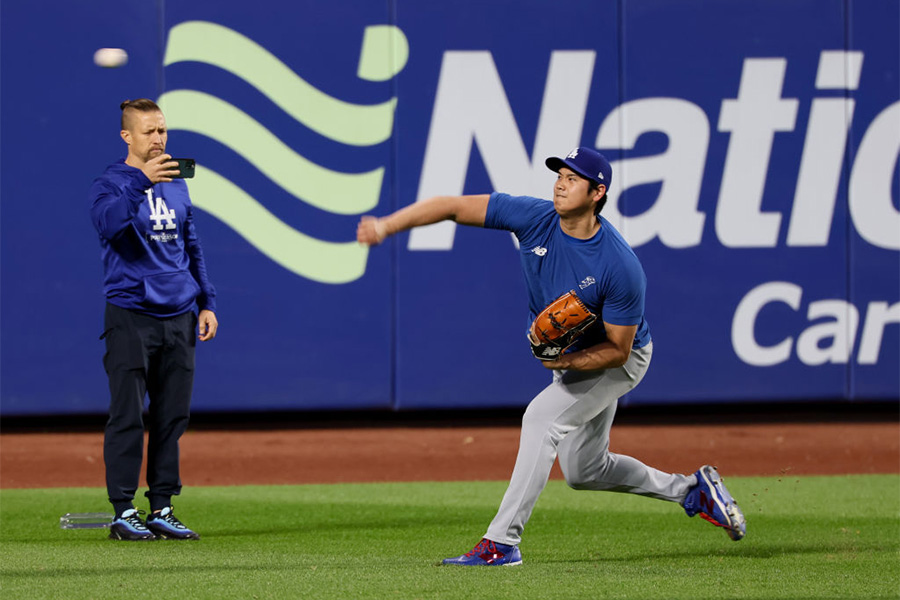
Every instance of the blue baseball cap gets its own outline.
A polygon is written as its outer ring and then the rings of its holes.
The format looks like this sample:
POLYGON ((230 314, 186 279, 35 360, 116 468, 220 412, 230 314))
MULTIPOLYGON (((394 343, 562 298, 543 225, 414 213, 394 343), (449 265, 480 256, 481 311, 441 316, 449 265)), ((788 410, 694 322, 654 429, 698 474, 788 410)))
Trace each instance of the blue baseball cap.
POLYGON ((545 165, 554 172, 558 172, 562 167, 566 167, 577 173, 583 177, 597 184, 603 184, 608 192, 611 183, 612 173, 609 161, 600 153, 590 147, 578 147, 570 152, 564 159, 556 157, 546 158, 545 165))

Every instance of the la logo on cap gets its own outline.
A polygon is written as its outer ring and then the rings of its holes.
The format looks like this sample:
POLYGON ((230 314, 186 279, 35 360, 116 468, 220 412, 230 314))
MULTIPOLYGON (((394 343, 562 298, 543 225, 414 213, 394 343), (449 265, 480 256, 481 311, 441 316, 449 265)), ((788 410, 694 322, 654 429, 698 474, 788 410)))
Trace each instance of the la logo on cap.
POLYGON ((578 148, 577 148, 573 150, 567 155, 567 158, 572 159, 574 159, 578 154, 578 148))

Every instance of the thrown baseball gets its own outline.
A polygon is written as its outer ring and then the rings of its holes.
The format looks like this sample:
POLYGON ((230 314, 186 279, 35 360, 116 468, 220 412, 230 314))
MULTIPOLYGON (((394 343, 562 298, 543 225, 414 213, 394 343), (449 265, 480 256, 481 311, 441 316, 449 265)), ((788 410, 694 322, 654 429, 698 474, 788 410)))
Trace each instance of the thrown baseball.
POLYGON ((128 60, 128 54, 123 48, 99 48, 94 54, 94 61, 97 66, 108 68, 114 68, 124 66, 128 60))

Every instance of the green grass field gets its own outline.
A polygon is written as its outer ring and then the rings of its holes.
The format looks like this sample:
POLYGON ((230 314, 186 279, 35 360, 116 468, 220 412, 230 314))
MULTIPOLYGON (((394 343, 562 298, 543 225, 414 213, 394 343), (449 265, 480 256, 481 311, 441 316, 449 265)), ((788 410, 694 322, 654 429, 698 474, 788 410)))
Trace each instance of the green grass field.
POLYGON ((106 539, 106 530, 59 530, 58 517, 67 512, 107 512, 103 489, 0 490, 0 594, 4 598, 113 598, 150 596, 172 598, 641 598, 756 598, 760 599, 803 598, 868 599, 900 597, 900 475, 826 477, 728 478, 727 483, 748 517, 748 537, 737 543, 699 518, 688 519, 677 505, 625 494, 574 492, 558 481, 551 482, 539 501, 521 544, 525 564, 510 568, 437 567, 442 557, 463 553, 478 541, 499 503, 507 482, 374 484, 187 488, 176 504, 176 514, 204 537, 198 542, 119 543, 106 539))

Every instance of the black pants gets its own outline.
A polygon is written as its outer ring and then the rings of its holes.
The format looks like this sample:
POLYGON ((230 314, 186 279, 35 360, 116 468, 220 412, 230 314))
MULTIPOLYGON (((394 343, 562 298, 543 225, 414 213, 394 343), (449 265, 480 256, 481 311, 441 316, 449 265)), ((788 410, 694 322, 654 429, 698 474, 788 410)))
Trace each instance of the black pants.
POLYGON ((109 419, 105 428, 104 455, 108 496, 118 515, 131 507, 139 482, 143 456, 144 428, 144 397, 149 395, 148 421, 147 484, 151 511, 169 506, 172 495, 180 494, 179 439, 188 426, 194 369, 196 314, 190 312, 171 318, 155 318, 106 303, 105 328, 106 351, 104 365, 109 379, 110 397, 109 419))

